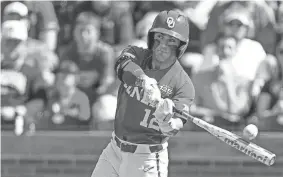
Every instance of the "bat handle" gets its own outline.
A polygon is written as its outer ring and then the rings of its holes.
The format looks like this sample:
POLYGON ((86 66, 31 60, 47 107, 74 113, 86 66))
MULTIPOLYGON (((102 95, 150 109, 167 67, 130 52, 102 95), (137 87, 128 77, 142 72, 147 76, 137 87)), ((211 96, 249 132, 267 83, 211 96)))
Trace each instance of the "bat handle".
POLYGON ((183 112, 179 110, 175 107, 173 107, 173 112, 177 113, 182 115, 183 113, 183 112))
POLYGON ((183 116, 188 119, 192 120, 196 119, 188 113, 184 111, 182 111, 178 109, 175 107, 173 107, 173 112, 174 112, 183 116))

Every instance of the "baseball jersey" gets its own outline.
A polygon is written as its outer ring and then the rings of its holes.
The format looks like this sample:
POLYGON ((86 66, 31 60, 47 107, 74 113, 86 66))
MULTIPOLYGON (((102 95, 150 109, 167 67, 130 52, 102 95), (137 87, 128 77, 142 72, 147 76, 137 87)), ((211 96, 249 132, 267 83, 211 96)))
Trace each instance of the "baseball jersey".
MULTIPOLYGON (((140 144, 158 144, 166 142, 170 138, 162 134, 157 123, 156 119, 153 115, 155 108, 148 104, 142 97, 143 89, 132 85, 128 85, 122 82, 119 88, 118 95, 117 108, 115 118, 115 134, 121 139, 130 142, 140 144)), ((122 55, 126 53, 134 57, 133 61, 143 69, 146 75, 157 80, 161 92, 162 98, 168 98, 172 100, 177 108, 182 109, 184 108, 184 104, 190 106, 194 98, 195 92, 193 85, 189 77, 185 72, 179 62, 177 60, 171 67, 161 70, 151 69, 152 54, 151 50, 139 48, 134 46, 130 46, 123 51, 122 55)), ((175 114, 174 117, 177 117, 181 115, 175 114)))

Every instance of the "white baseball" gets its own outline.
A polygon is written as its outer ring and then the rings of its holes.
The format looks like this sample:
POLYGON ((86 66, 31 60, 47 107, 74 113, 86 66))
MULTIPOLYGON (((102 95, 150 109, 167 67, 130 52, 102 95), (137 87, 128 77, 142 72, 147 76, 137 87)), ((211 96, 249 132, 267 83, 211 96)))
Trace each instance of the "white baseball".
POLYGON ((243 137, 249 140, 250 140, 254 139, 257 135, 258 134, 258 130, 257 126, 254 125, 254 124, 250 124, 246 126, 243 131, 243 137))

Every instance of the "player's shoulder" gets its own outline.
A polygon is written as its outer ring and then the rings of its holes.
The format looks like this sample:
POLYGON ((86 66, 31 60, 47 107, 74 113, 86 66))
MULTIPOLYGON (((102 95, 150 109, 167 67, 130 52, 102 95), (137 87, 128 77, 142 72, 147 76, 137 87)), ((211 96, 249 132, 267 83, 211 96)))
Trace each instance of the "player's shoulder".
POLYGON ((179 62, 180 61, 176 61, 175 65, 177 65, 174 68, 175 78, 180 84, 181 85, 187 83, 191 83, 191 79, 189 75, 187 73, 183 68, 179 62))
POLYGON ((171 71, 167 71, 172 73, 169 74, 173 76, 172 77, 170 82, 171 84, 169 85, 173 86, 173 97, 179 97, 181 94, 181 97, 189 99, 193 99, 195 96, 195 89, 192 81, 190 77, 183 68, 179 62, 180 61, 176 61, 174 65, 172 66, 171 71))
POLYGON ((173 74, 173 76, 172 80, 173 80, 175 84, 174 83, 175 90, 179 90, 183 88, 185 88, 194 91, 194 88, 193 83, 190 77, 187 73, 183 68, 179 62, 180 61, 176 61, 176 62, 171 69, 173 70, 168 72, 174 73, 173 74))

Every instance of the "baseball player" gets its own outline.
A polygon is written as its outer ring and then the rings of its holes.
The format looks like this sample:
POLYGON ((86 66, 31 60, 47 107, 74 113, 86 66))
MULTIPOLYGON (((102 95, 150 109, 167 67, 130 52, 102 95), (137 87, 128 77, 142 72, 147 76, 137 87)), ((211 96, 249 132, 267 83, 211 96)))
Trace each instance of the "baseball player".
POLYGON ((192 83, 189 77, 183 69, 178 60, 183 54, 187 46, 189 39, 189 26, 186 17, 177 11, 162 11, 157 15, 151 28, 148 33, 148 49, 144 49, 133 46, 126 47, 118 58, 115 68, 118 77, 122 82, 119 88, 116 114, 115 119, 115 129, 112 135, 113 137, 108 145, 103 151, 91 176, 94 177, 167 177, 168 171, 168 160, 167 142, 170 137, 176 135, 186 122, 180 115, 173 113, 173 106, 188 112, 195 95, 195 91, 192 83))

